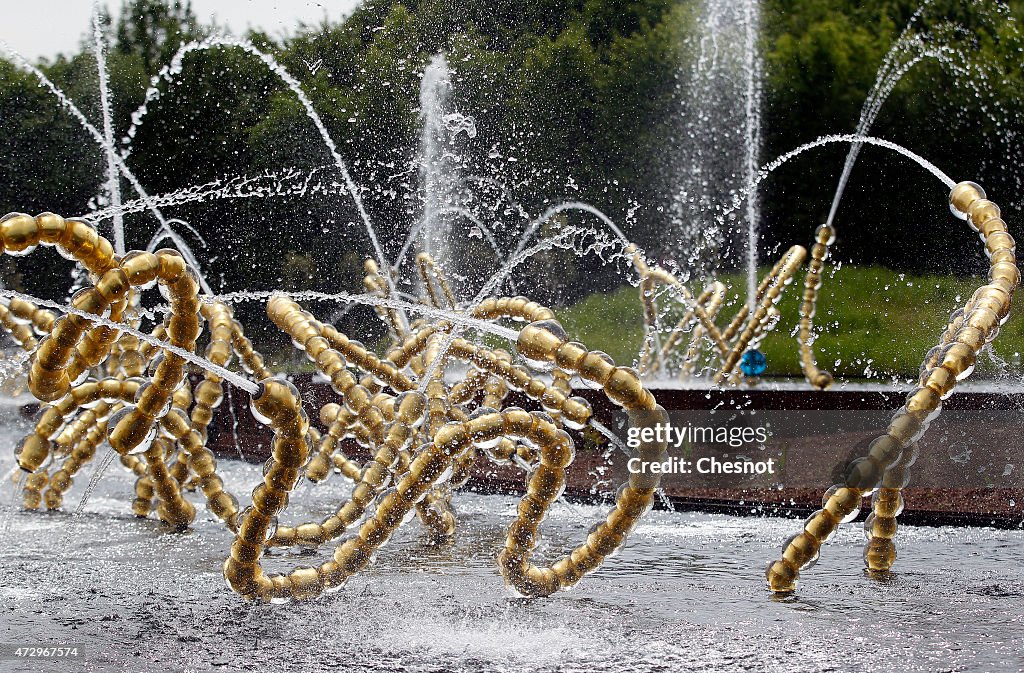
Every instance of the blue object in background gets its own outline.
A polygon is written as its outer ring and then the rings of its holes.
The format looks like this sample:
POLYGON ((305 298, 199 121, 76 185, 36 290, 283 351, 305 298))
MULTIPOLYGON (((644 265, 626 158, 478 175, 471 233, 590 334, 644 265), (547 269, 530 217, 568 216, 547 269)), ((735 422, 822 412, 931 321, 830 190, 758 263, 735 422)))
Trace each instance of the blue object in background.
POLYGON ((767 370, 767 361, 765 355, 758 350, 749 350, 743 353, 740 363, 740 368, 744 375, 748 377, 754 377, 762 375, 767 370))

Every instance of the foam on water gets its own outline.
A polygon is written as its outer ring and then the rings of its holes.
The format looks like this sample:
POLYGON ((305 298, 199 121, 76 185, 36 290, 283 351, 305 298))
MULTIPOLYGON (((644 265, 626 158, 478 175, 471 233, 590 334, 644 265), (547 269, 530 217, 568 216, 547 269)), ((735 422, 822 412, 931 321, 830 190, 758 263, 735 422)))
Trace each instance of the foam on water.
POLYGON ((469 611, 460 614, 444 615, 439 619, 430 615, 416 615, 412 617, 399 618, 394 630, 389 630, 377 644, 386 649, 429 657, 438 656, 487 661, 499 665, 512 665, 526 663, 533 665, 557 665, 560 661, 577 657, 584 652, 600 648, 600 642, 565 625, 526 625, 516 616, 499 617, 482 623, 478 616, 469 611))

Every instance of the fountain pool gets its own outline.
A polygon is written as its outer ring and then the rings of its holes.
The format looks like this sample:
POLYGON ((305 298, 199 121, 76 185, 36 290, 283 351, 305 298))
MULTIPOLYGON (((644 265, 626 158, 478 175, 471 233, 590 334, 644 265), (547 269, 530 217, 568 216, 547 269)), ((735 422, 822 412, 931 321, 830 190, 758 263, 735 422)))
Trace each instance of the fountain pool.
MULTIPOLYGON (((704 671, 957 670, 1017 671, 1024 664, 1018 643, 1024 604, 1024 567, 1018 562, 1024 531, 900 526, 902 555, 896 572, 869 582, 860 568, 860 526, 843 527, 830 547, 827 568, 809 570, 799 596, 766 601, 761 573, 750 572, 776 556, 778 541, 794 528, 793 520, 655 511, 646 516, 621 553, 572 591, 544 600, 519 600, 500 590, 493 558, 515 513, 515 498, 465 493, 458 501, 460 529, 451 546, 428 546, 417 527, 404 527, 368 571, 354 578, 341 592, 315 602, 280 606, 242 603, 225 587, 219 564, 232 535, 208 515, 198 518, 190 535, 168 536, 157 522, 130 518, 122 504, 134 486, 128 474, 111 470, 78 519, 62 514, 15 513, 0 543, 6 617, 0 623, 0 642, 47 639, 84 645, 85 659, 46 670, 135 671, 158 667, 167 672, 263 670, 288 671, 597 671, 700 670, 704 671), (76 532, 64 558, 53 551, 71 526, 76 532)), ((596 518, 598 507, 560 502, 546 521, 541 555, 556 555, 596 518)), ((331 509, 336 487, 305 492, 289 513, 304 519, 331 509)), ((259 466, 234 461, 220 461, 227 488, 237 490, 259 479, 259 466)), ((275 557, 267 565, 294 563, 295 557, 275 557)), ((11 425, 5 423, 4 440, 18 438, 11 425)))

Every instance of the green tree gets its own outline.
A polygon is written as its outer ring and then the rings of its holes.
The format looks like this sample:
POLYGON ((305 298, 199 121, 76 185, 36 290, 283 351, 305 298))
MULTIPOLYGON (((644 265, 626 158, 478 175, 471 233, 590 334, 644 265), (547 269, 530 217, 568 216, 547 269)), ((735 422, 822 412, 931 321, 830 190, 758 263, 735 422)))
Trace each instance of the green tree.
POLYGON ((127 0, 122 6, 117 26, 115 48, 122 55, 139 57, 147 74, 151 73, 168 61, 181 44, 201 35, 197 18, 192 9, 190 0, 127 0))
MULTIPOLYGON (((368 0, 341 23, 306 27, 285 41, 257 32, 247 36, 298 78, 346 161, 389 257, 394 255, 419 212, 416 158, 419 129, 418 91, 423 69, 435 52, 446 53, 454 78, 453 107, 475 118, 478 136, 465 147, 467 173, 494 178, 509 190, 473 186, 474 198, 502 246, 511 250, 525 222, 517 204, 534 216, 562 199, 589 201, 610 215, 636 241, 656 254, 678 257, 668 233, 667 196, 673 192, 672 147, 679 145, 680 77, 695 56, 684 46, 701 4, 695 0, 368 0)), ((313 195, 212 201, 168 207, 164 214, 188 220, 209 241, 210 251, 201 255, 214 287, 266 289, 279 286, 294 252, 314 270, 289 279, 318 290, 359 289, 358 277, 338 273, 339 265, 370 254, 364 227, 319 134, 292 92, 256 58, 232 47, 192 52, 154 102, 135 136, 127 162, 151 195, 214 180, 286 169, 316 170, 329 187, 313 195)), ((959 179, 978 179, 1010 209, 1024 205, 1013 165, 1020 164, 1024 82, 1020 57, 1023 0, 1013 0, 1005 12, 989 1, 932 0, 919 21, 924 29, 954 22, 963 27, 958 50, 969 71, 926 59, 907 72, 882 108, 872 132, 911 148, 959 179)), ((823 134, 852 131, 886 53, 919 5, 919 0, 763 0, 761 49, 766 61, 763 162, 823 134)), ((977 240, 949 225, 941 187, 932 177, 880 149, 865 148, 840 211, 837 257, 910 269, 977 271, 977 240)), ((11 210, 86 213, 105 180, 103 156, 91 138, 30 75, 4 61, 0 65, 0 197, 11 210)), ((184 0, 130 0, 111 32, 110 74, 116 137, 122 137, 150 79, 184 42, 209 34, 184 0)), ((826 214, 847 147, 836 145, 799 157, 771 175, 762 186, 764 258, 795 242, 806 243, 815 226, 826 214)), ((573 278, 541 299, 562 304, 620 282, 616 271, 560 253, 537 259, 527 270, 559 269, 530 293, 560 278, 573 278)), ((95 124, 100 125, 94 60, 87 38, 82 52, 58 58, 42 67, 95 124)), ((495 271, 489 244, 476 239, 464 242, 472 273, 483 279, 495 271)), ((128 217, 129 245, 144 245, 156 226, 149 213, 128 217)), ((565 223, 594 225, 590 218, 567 213, 565 223)), ((35 255, 16 263, 27 272, 35 255)))

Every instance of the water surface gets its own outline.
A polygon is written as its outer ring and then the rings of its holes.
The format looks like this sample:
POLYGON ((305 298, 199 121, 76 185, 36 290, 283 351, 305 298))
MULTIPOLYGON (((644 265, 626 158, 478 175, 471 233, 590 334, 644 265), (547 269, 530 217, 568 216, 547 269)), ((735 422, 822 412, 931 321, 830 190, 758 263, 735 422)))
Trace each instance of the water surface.
MULTIPOLYGON (((643 521, 620 554, 570 592, 539 600, 516 599, 506 592, 493 561, 516 506, 513 497, 458 495, 459 536, 451 546, 428 547, 417 523, 408 524, 378 556, 375 564, 336 594, 308 604, 274 606, 245 604, 225 587, 220 568, 232 537, 203 510, 191 533, 167 534, 158 523, 131 517, 132 477, 115 463, 77 521, 63 513, 13 513, 0 540, 0 563, 4 576, 0 642, 75 642, 86 647, 83 661, 13 667, 13 662, 0 662, 0 670, 166 671, 605 671, 1018 671, 1024 669, 1020 640, 1024 618, 1024 531, 901 527, 899 570, 881 582, 864 576, 860 556, 863 539, 859 524, 844 527, 816 567, 805 573, 798 598, 774 601, 765 589, 761 571, 799 521, 656 511, 643 521)), ((539 554, 549 557, 582 540, 603 508, 560 503, 545 522, 539 554)), ((325 486, 304 485, 285 516, 289 522, 321 517, 345 491, 343 481, 335 477, 325 486)), ((259 466, 222 460, 227 487, 246 495, 259 480, 259 466)), ((268 571, 324 559, 281 554, 267 561, 268 571)), ((72 511, 89 474, 80 476, 67 502, 72 511)), ((1 502, 11 502, 7 484, 1 502)))

